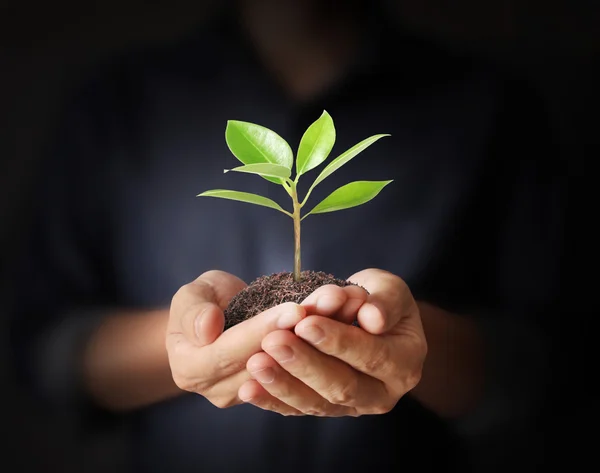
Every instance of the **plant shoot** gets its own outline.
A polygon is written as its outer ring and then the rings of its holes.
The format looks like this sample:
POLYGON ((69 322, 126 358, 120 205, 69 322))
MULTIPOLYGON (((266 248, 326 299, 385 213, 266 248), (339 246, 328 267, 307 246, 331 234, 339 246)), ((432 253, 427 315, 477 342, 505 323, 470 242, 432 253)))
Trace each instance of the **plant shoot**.
POLYGON ((336 211, 356 207, 373 199, 390 181, 354 181, 335 190, 310 210, 302 215, 302 211, 315 187, 361 152, 381 138, 390 135, 386 134, 378 134, 365 139, 332 160, 320 173, 310 187, 303 199, 298 196, 297 185, 302 175, 322 164, 327 158, 335 143, 336 133, 332 117, 324 110, 322 115, 308 127, 301 139, 295 161, 295 176, 291 178, 294 161, 293 151, 288 143, 275 132, 259 125, 241 121, 228 120, 226 130, 226 141, 231 153, 244 165, 223 171, 232 171, 256 174, 273 183, 283 187, 292 200, 292 208, 289 212, 271 199, 255 194, 231 190, 218 189, 205 191, 198 195, 234 200, 272 208, 292 218, 294 230, 294 279, 299 282, 301 275, 301 221, 309 215, 336 211))

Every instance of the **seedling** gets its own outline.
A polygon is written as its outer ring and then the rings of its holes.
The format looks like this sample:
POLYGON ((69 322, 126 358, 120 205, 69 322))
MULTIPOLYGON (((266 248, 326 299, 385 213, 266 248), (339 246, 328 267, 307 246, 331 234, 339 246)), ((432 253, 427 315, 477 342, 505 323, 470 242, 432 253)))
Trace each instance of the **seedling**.
POLYGON ((315 187, 361 152, 387 134, 378 134, 365 139, 343 153, 328 164, 315 179, 303 199, 299 198, 297 187, 301 176, 322 164, 327 158, 333 147, 337 135, 332 118, 325 110, 322 115, 310 125, 301 138, 295 162, 295 177, 291 177, 294 158, 290 145, 275 132, 262 126, 246 122, 233 120, 228 121, 226 129, 226 142, 231 152, 244 165, 230 169, 225 169, 225 173, 231 171, 255 174, 283 187, 292 200, 292 211, 287 211, 274 201, 263 196, 240 191, 219 189, 205 191, 198 195, 228 199, 254 204, 275 209, 292 218, 294 230, 294 281, 299 282, 301 278, 301 221, 309 215, 337 211, 362 205, 377 196, 382 189, 392 181, 355 181, 338 188, 310 210, 302 215, 302 211, 315 187))

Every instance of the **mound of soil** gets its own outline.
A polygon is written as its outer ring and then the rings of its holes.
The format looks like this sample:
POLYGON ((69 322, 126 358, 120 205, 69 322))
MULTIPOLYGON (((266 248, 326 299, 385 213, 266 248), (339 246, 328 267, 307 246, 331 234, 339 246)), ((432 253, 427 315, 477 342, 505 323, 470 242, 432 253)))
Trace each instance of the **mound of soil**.
POLYGON ((225 318, 225 330, 256 315, 265 310, 285 302, 301 303, 305 298, 321 286, 328 284, 333 284, 343 287, 354 284, 321 271, 302 271, 301 280, 296 283, 291 272, 283 272, 262 276, 253 281, 233 298, 224 312, 225 318))

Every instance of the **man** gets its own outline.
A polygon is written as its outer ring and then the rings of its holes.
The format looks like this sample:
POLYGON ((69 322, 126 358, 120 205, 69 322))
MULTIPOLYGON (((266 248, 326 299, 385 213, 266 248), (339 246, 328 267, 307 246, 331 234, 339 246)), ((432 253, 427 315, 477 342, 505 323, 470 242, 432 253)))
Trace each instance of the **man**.
POLYGON ((540 150, 546 136, 531 96, 488 66, 451 54, 393 29, 381 7, 371 11, 366 2, 347 2, 334 9, 329 2, 239 1, 197 36, 175 46, 126 58, 80 92, 70 109, 57 150, 49 164, 40 221, 24 271, 14 338, 28 376, 39 392, 86 408, 90 423, 114 411, 131 420, 133 472, 234 471, 342 471, 350 468, 433 469, 464 471, 468 464, 460 432, 482 432, 480 425, 502 429, 530 419, 542 376, 539 317, 553 301, 557 269, 551 257, 559 246, 560 217, 545 210, 545 199, 556 192, 551 156, 540 150), (323 309, 312 298, 300 306, 277 307, 221 336, 222 310, 228 299, 256 276, 291 269, 293 250, 290 223, 273 211, 228 202, 199 200, 193 196, 222 182, 224 186, 280 199, 277 188, 263 179, 221 173, 231 157, 223 139, 225 121, 236 118, 268 126, 293 144, 325 108, 332 114, 339 134, 333 154, 374 133, 392 134, 331 176, 311 198, 315 200, 350 180, 395 179, 387 192, 360 208, 307 219, 303 229, 303 267, 351 277, 369 290, 356 313, 363 328, 358 332, 334 318, 348 303, 348 291, 322 288, 334 303, 323 309), (311 323, 327 330, 329 344, 311 345, 306 335, 311 323), (275 346, 292 348, 297 363, 276 359, 275 346), (354 335, 352 350, 339 350, 354 335))

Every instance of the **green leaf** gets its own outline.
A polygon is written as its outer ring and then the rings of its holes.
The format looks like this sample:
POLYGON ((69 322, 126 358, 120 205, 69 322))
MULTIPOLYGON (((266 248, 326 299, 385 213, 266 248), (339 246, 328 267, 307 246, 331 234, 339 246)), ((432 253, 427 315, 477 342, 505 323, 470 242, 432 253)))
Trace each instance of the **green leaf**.
POLYGON ((280 165, 267 163, 257 163, 238 167, 228 170, 224 170, 225 173, 231 171, 248 173, 252 174, 256 174, 265 177, 271 177, 285 179, 289 178, 291 174, 291 170, 286 167, 280 165))
POLYGON ((296 164, 296 169, 297 177, 305 173, 318 166, 326 160, 335 142, 336 134, 333 120, 327 111, 323 111, 322 116, 310 125, 301 139, 297 155, 296 164))
POLYGON ((305 217, 311 214, 323 213, 336 211, 354 207, 361 205, 371 200, 378 195, 381 190, 393 180, 389 180, 387 181, 356 181, 345 185, 335 190, 327 197, 313 208, 305 217))
MULTIPOLYGON (((275 132, 262 126, 246 122, 233 120, 228 120, 226 130, 226 141, 229 148, 236 158, 244 164, 268 163, 281 165, 291 170, 293 163, 293 153, 288 143, 275 132)), ((270 177, 264 177, 270 181, 279 184, 279 179, 270 177)))
POLYGON ((209 190, 197 195, 198 197, 203 196, 214 197, 238 201, 249 203, 271 208, 282 212, 291 217, 291 214, 283 209, 274 201, 268 198, 262 196, 249 193, 230 190, 216 189, 214 190, 209 190))
POLYGON ((317 185, 365 149, 383 137, 390 136, 389 134, 379 134, 370 137, 362 141, 346 151, 329 163, 323 170, 315 180, 311 186, 307 194, 307 197, 317 185))

